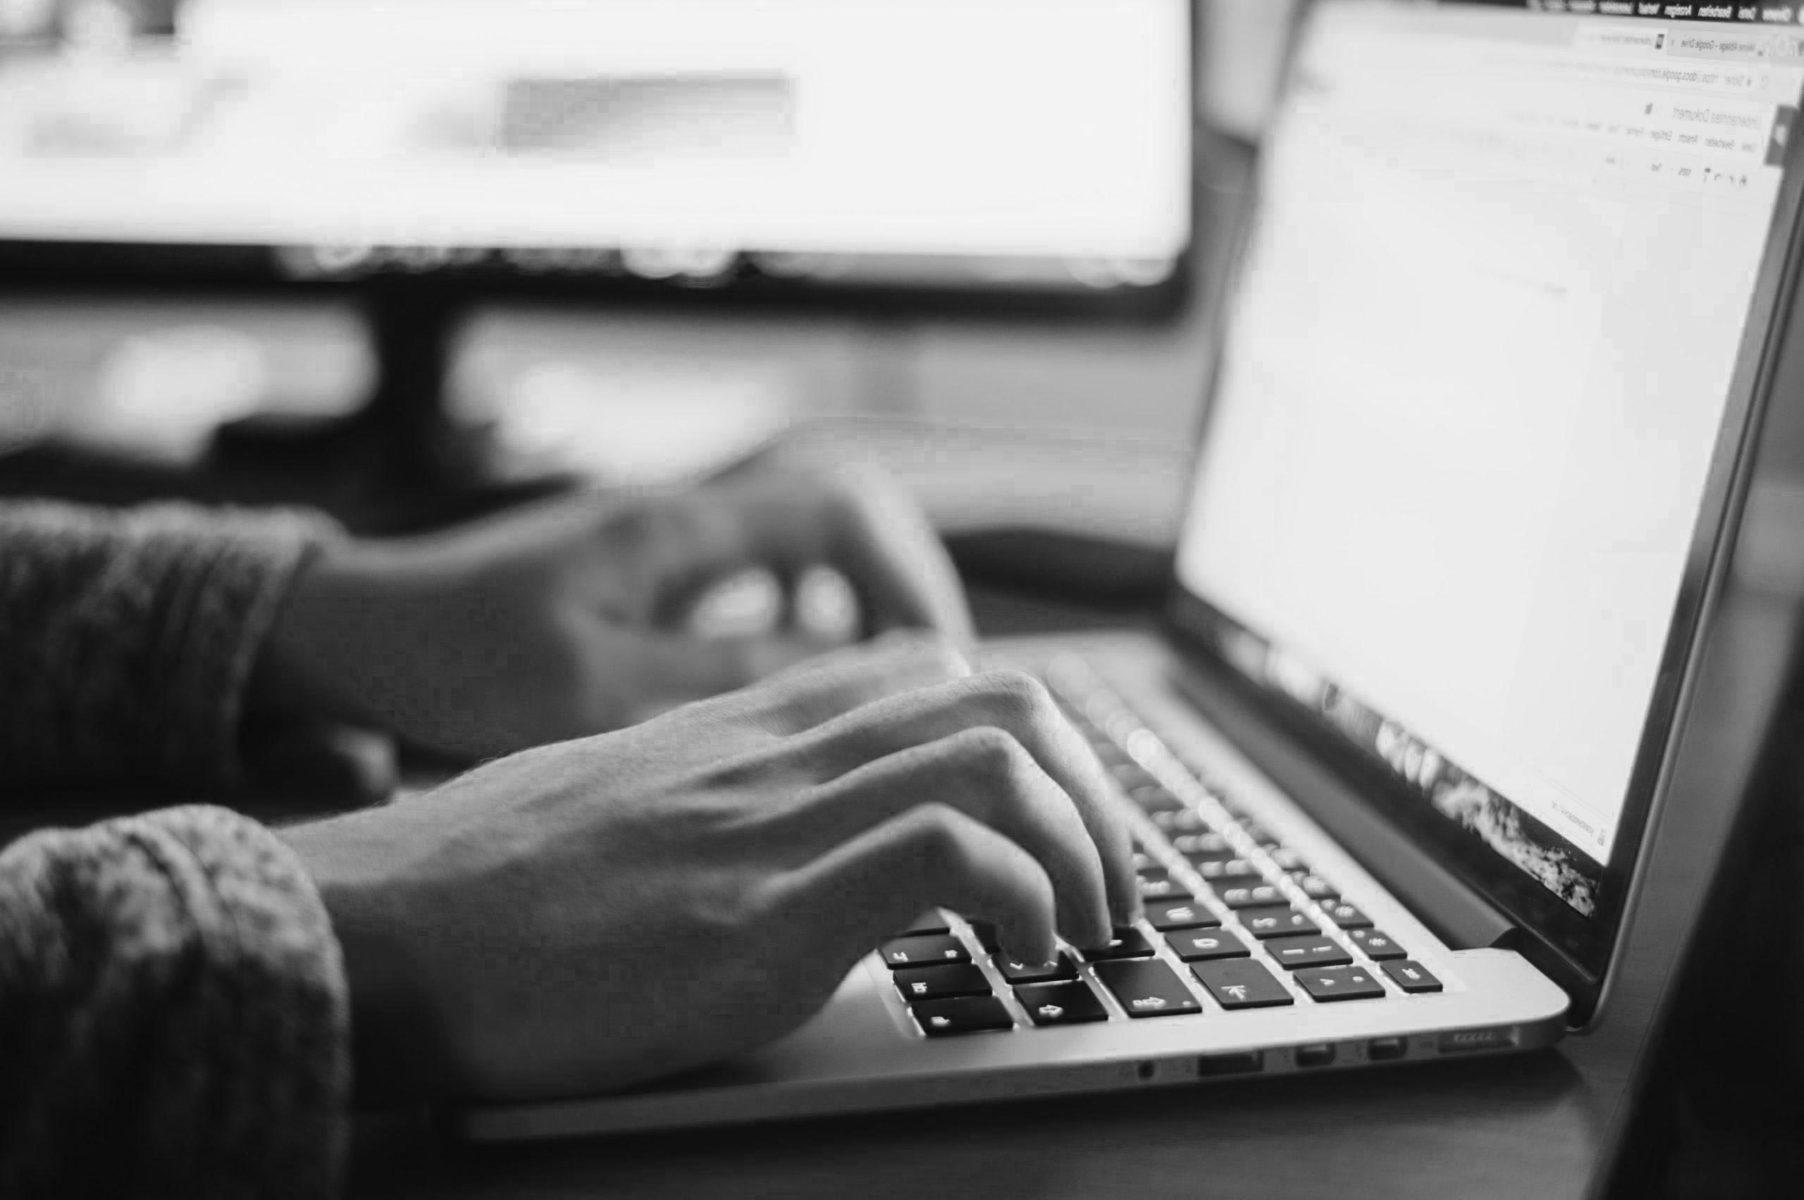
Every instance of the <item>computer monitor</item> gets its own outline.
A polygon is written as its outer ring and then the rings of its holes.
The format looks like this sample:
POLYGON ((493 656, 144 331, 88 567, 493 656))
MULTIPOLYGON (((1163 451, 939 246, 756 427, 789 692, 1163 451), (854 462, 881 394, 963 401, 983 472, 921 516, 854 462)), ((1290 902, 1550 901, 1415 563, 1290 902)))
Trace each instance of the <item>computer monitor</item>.
POLYGON ((1189 14, 1184 0, 792 0, 749 5, 729 0, 306 0, 0 0, 0 269, 96 273, 167 268, 306 283, 398 274, 604 286, 627 281, 770 291, 851 284, 1000 293, 1138 294, 1171 282, 1190 237, 1189 14))
POLYGON ((434 416, 452 321, 471 302, 498 296, 707 300, 737 304, 1049 306, 1142 319, 1176 311, 1191 232, 1191 16, 1187 0, 393 0, 0 0, 0 288, 247 288, 356 295, 371 308, 381 381, 378 412, 403 451, 434 416))

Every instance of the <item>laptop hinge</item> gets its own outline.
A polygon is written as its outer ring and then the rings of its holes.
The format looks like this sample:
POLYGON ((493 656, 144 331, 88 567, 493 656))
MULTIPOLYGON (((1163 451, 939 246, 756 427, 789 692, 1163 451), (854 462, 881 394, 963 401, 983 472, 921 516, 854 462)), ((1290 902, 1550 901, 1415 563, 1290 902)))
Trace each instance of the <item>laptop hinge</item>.
POLYGON ((1516 947, 1520 928, 1359 798, 1351 786, 1260 713, 1234 687, 1224 671, 1191 660, 1173 663, 1169 679, 1182 696, 1198 707, 1227 737, 1451 948, 1516 947))

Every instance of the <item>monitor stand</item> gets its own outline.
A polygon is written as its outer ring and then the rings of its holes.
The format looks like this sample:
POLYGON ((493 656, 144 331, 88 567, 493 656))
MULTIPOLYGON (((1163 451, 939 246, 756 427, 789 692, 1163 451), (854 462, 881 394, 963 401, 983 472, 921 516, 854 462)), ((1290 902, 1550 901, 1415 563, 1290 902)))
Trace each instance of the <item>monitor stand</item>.
POLYGON ((266 413, 227 423, 215 435, 207 466, 222 476, 256 481, 255 492, 297 489, 372 532, 409 530, 453 521, 570 486, 568 477, 521 478, 503 473, 487 430, 457 423, 449 414, 445 391, 455 339, 468 309, 462 294, 429 281, 404 278, 371 280, 361 298, 375 364, 374 387, 361 408, 351 414, 327 418, 266 413))

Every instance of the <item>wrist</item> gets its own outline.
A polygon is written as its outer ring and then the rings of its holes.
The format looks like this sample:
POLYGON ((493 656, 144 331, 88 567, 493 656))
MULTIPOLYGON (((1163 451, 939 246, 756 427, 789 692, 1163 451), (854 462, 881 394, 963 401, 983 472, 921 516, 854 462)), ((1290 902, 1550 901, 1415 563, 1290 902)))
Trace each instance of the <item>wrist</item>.
POLYGON ((407 905, 391 874, 403 848, 376 817, 383 809, 277 830, 308 871, 328 916, 339 947, 350 1004, 351 1042, 355 1098, 363 1106, 390 1106, 429 1098, 445 1091, 442 1066, 446 1060, 430 990, 422 984, 416 958, 420 943, 410 928, 407 905))
POLYGON ((357 663, 366 651, 367 631, 381 622, 397 577, 390 551, 374 544, 346 541, 321 549, 299 570, 253 666, 248 689, 248 709, 257 716, 333 721, 369 727, 379 726, 375 713, 357 687, 357 663))

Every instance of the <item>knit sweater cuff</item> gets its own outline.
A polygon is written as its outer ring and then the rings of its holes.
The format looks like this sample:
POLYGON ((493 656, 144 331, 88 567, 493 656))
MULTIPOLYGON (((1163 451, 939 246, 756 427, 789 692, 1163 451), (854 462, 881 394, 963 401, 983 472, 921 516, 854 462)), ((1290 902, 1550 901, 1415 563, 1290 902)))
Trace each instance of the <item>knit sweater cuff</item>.
POLYGON ((28 837, 0 853, 0 1195, 330 1196, 338 1184, 349 1081, 348 1004, 341 955, 317 892, 292 850, 259 824, 220 808, 187 807, 28 837))
POLYGON ((9 696, 8 720, 0 725, 0 772, 14 781, 86 782, 109 779, 232 782, 237 774, 236 741, 252 667, 296 573, 320 544, 339 535, 324 519, 292 513, 254 513, 164 505, 117 514, 46 503, 0 506, 0 625, 8 632, 0 647, 0 693, 9 696))

